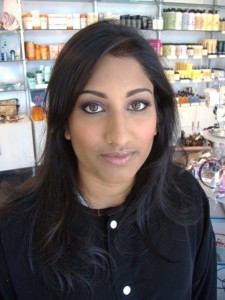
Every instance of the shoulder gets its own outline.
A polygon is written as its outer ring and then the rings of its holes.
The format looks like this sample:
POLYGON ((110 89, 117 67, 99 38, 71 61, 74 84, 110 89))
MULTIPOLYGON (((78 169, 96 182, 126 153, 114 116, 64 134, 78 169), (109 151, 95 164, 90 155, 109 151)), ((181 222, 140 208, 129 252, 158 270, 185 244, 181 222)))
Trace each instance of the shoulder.
POLYGON ((168 190, 167 198, 166 196, 170 218, 172 220, 175 222, 186 225, 191 225, 204 226, 205 222, 209 222, 210 214, 209 200, 205 192, 198 181, 190 172, 185 170, 180 170, 182 171, 177 171, 174 181, 174 185, 168 186, 168 190))
POLYGON ((2 245, 2 246, 5 251, 7 255, 16 249, 20 249, 22 245, 24 238, 28 232, 29 231, 28 224, 23 216, 18 215, 16 216, 6 216, 1 220, 0 225, 0 238, 2 245))
POLYGON ((31 221, 31 216, 26 204, 26 197, 21 198, 13 200, 15 201, 10 201, 6 203, 1 207, 0 214, 0 239, 3 247, 6 253, 9 253, 11 249, 15 248, 20 249, 25 236, 29 234, 31 221))
POLYGON ((173 195, 173 191, 176 194, 180 192, 180 194, 185 196, 186 195, 188 199, 191 196, 193 199, 200 198, 200 197, 207 198, 205 193, 197 179, 189 171, 185 170, 178 170, 175 177, 175 189, 170 189, 170 191, 173 195))
POLYGON ((55 299, 46 286, 45 286, 41 276, 42 274, 38 267, 33 270, 33 262, 35 262, 32 258, 32 247, 30 247, 31 240, 30 227, 26 217, 18 215, 15 217, 8 218, 1 222, 0 235, 0 300, 2 295, 4 295, 3 299, 7 300, 22 299, 26 300, 31 299, 35 300, 42 299, 49 299, 47 300, 55 299))
POLYGON ((176 180, 178 184, 185 186, 189 186, 190 183, 192 187, 193 186, 197 188, 200 187, 200 186, 197 179, 196 179, 192 173, 184 169, 181 169, 177 171, 176 176, 176 180))
POLYGON ((11 299, 9 300, 17 299, 14 289, 14 275, 22 270, 24 266, 21 262, 20 258, 24 257, 21 250, 23 243, 23 238, 25 231, 26 227, 24 221, 20 218, 16 218, 6 217, 3 219, 1 219, 0 226, 0 299, 3 294, 5 299, 11 299))

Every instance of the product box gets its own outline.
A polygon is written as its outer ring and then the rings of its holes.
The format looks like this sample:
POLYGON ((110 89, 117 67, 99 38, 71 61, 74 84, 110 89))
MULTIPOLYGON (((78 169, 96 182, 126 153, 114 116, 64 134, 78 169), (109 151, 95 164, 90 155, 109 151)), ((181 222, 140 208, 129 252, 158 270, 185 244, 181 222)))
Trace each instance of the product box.
POLYGON ((78 30, 81 28, 80 21, 80 14, 76 13, 78 14, 74 14, 72 15, 73 21, 73 29, 78 30))
POLYGON ((49 29, 67 29, 67 14, 48 14, 48 17, 49 29))
POLYGON ((67 29, 73 29, 73 15, 71 14, 67 14, 66 19, 66 23, 67 29))
POLYGON ((0 101, 0 115, 3 116, 13 116, 18 114, 18 110, 19 106, 18 101, 20 101, 16 98, 13 99, 1 100, 0 101))
POLYGON ((65 44, 59 44, 58 47, 58 55, 60 53, 65 44))
POLYGON ((59 53, 59 45, 57 44, 53 44, 49 45, 49 58, 52 59, 56 59, 59 53))

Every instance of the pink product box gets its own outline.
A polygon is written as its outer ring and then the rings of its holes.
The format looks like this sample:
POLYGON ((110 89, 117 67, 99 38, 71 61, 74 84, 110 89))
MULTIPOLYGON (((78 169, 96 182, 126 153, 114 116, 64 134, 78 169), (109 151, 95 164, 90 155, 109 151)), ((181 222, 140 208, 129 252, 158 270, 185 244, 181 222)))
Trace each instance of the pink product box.
POLYGON ((148 40, 148 42, 154 49, 158 55, 161 55, 162 45, 162 44, 161 40, 157 39, 154 40, 153 38, 152 40, 148 40))

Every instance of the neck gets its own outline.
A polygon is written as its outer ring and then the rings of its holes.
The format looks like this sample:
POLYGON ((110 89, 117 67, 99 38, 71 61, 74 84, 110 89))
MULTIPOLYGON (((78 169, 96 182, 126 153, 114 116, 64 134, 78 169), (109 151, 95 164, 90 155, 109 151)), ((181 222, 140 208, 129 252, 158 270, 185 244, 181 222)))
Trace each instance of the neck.
POLYGON ((79 185, 80 189, 80 193, 87 203, 87 204, 90 208, 97 209, 102 209, 111 207, 115 207, 121 205, 126 199, 126 198, 130 191, 133 185, 133 181, 131 182, 117 183, 113 183, 99 182, 95 180, 87 180, 85 177, 85 181, 80 180, 80 184, 79 185))

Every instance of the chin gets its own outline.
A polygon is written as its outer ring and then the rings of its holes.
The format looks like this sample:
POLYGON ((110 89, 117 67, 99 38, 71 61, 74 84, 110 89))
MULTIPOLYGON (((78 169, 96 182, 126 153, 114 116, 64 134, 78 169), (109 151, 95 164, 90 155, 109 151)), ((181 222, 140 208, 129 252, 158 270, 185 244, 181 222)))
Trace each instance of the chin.
POLYGON ((123 174, 120 174, 120 172, 116 172, 115 174, 104 174, 104 176, 102 177, 104 181, 111 183, 120 184, 124 182, 125 183, 133 181, 135 179, 136 173, 132 175, 130 172, 128 174, 127 172, 123 174))

